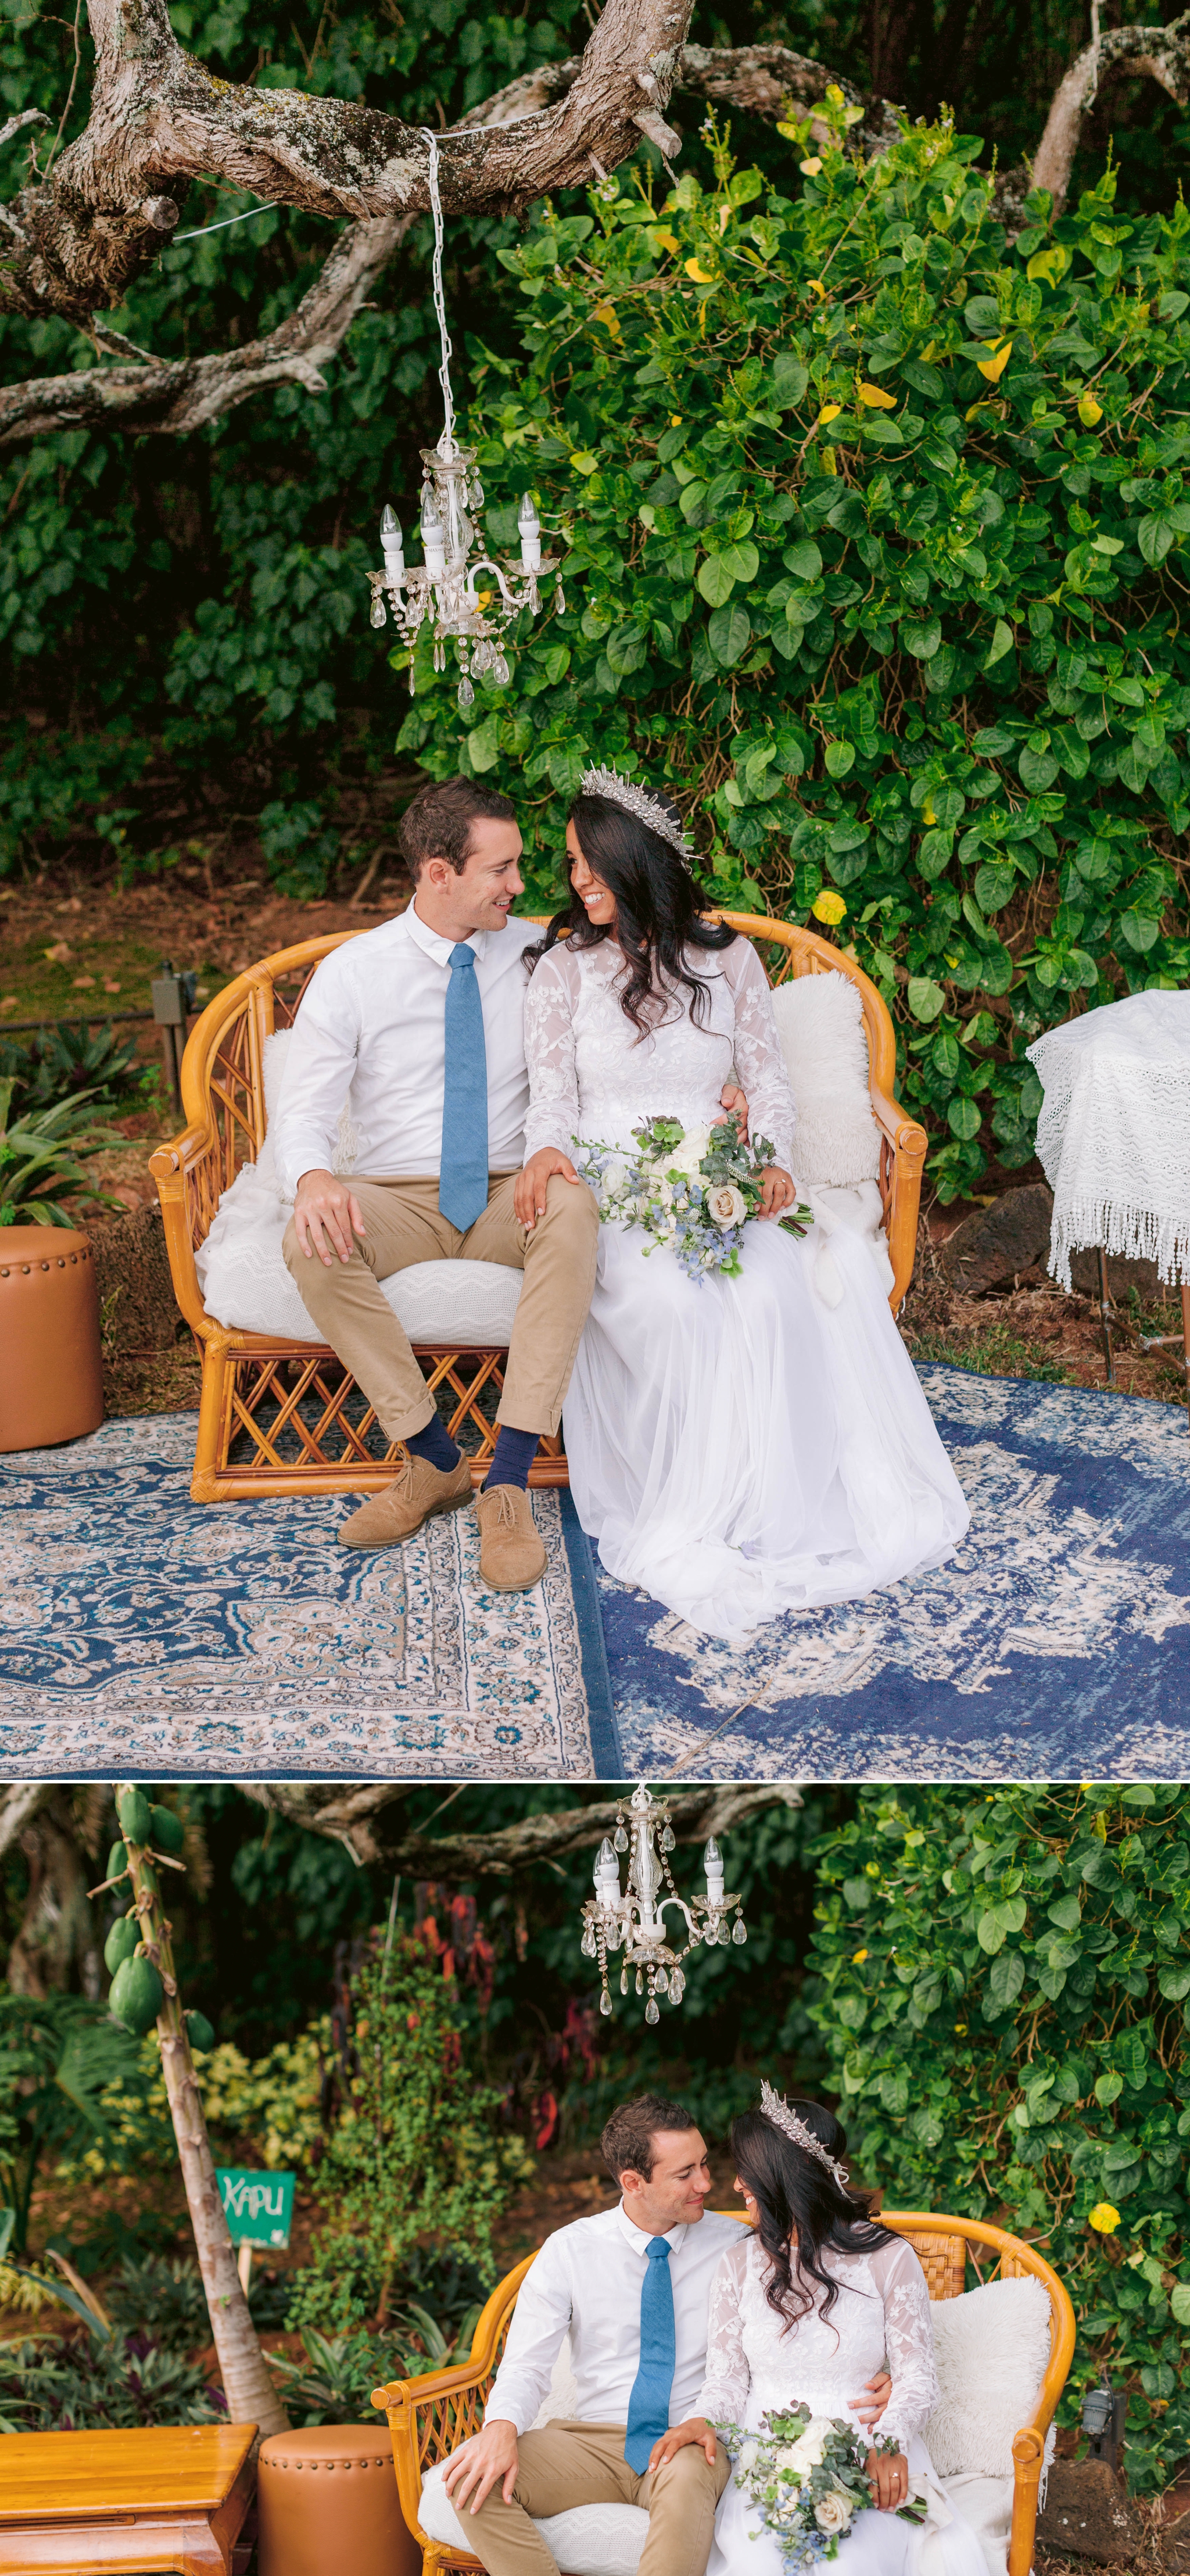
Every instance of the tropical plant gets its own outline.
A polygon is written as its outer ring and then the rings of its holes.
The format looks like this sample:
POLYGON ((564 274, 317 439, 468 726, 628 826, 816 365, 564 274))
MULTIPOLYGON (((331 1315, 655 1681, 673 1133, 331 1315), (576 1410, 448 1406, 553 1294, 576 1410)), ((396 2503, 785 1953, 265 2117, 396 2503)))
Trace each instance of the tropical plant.
POLYGON ((90 1113, 82 1115, 87 1094, 62 1100, 57 1107, 12 1117, 9 1106, 15 1082, 10 1075, 0 1079, 0 1227, 31 1223, 67 1229, 75 1224, 77 1211, 83 1208, 119 1209, 123 1204, 93 1186, 83 1165, 106 1145, 122 1143, 123 1139, 96 1125, 90 1113), (62 1202, 73 1201, 71 1210, 62 1202))
POLYGON ((107 1111, 146 1080, 156 1083, 156 1068, 150 1068, 147 1077, 139 1065, 134 1044, 118 1038, 111 1022, 97 1029, 63 1022, 37 1032, 27 1046, 12 1040, 0 1043, 0 1078, 12 1077, 9 1114, 18 1117, 85 1095, 107 1111))
POLYGON ((380 2382, 447 2366, 468 2356, 483 2300, 473 2302, 452 2334, 444 2332, 442 2322, 417 2304, 394 2312, 392 2327, 383 2335, 361 2326, 328 2337, 309 2325, 302 2330, 303 2360, 273 2353, 270 2364, 284 2388, 291 2421, 303 2425, 375 2420, 370 2407, 371 2393, 380 2382))
POLYGON ((367 2317, 381 2331, 392 2314, 399 2279, 417 2245, 470 2258, 484 2275, 491 2270, 491 2223, 535 2168, 520 2137, 495 2135, 491 2119, 502 2098, 500 2088, 478 2085, 463 2055, 454 1988, 420 1942, 402 1934, 377 1943, 355 1980, 350 2023, 338 2068, 339 2105, 313 2185, 325 2216, 308 2265, 295 2279, 291 2321, 332 2335, 367 2317))
POLYGON ((1190 433, 1184 411, 1190 353, 1190 212, 1121 221, 1110 167, 1067 216, 1036 190, 1010 243, 973 138, 921 126, 866 164, 845 149, 848 107, 836 94, 832 140, 811 152, 805 124, 787 128, 803 176, 774 187, 713 135, 714 184, 659 188, 638 171, 593 190, 585 215, 544 210, 502 258, 525 299, 521 358, 490 352, 471 419, 496 534, 512 537, 517 494, 530 487, 567 550, 565 613, 524 626, 512 685, 461 711, 424 638, 400 744, 437 777, 458 766, 515 795, 531 855, 533 903, 557 896, 566 803, 592 758, 665 780, 689 808, 715 898, 830 927, 879 984, 897 1019, 904 1096, 934 1130, 929 1177, 943 1199, 972 1188, 992 1155, 1011 1169, 1031 1158, 1040 1089, 1024 1050, 1042 1028, 1078 1009, 1190 976, 1182 839, 1190 819, 1190 650, 1177 608, 1190 559, 1190 433))
POLYGON ((14 2215, 6 2242, 17 2255, 27 2248, 31 2196, 44 2166, 111 2137, 111 2117, 105 2100, 110 2087, 133 2077, 138 2052, 132 2038, 111 2021, 102 2005, 82 1997, 62 1995, 39 1998, 0 1992, 0 2193, 14 2215))
POLYGON ((201 2365, 142 2336, 37 2335, 0 2345, 0 2432, 125 2429, 157 2425, 201 2424, 226 2419, 219 2392, 211 2387, 201 2365))
POLYGON ((854 2152, 889 2204, 992 2218, 1037 2240, 1073 2295, 1079 2341, 1059 2420, 1076 2422, 1082 2394, 1104 2367, 1129 2391, 1128 2472, 1136 2490, 1162 2488, 1190 2445, 1190 2385, 1184 2340, 1190 2323, 1190 2208, 1186 2177, 1190 2116, 1190 1809, 1181 1787, 1016 1787, 966 1796, 944 1786, 860 1789, 857 1816, 815 1846, 820 1893, 806 2008, 825 2045, 854 2152))

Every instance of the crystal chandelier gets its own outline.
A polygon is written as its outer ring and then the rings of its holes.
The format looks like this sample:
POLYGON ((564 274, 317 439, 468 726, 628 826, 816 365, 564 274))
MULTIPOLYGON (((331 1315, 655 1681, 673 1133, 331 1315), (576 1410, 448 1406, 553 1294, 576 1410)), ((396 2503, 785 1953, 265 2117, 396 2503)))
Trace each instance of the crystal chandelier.
POLYGON ((452 345, 447 328, 442 275, 443 224, 438 179, 438 143, 434 132, 424 129, 429 148, 429 189, 434 228, 433 293, 440 334, 444 428, 436 448, 422 450, 423 478, 420 523, 424 565, 405 566, 401 528, 391 505, 384 508, 380 529, 385 568, 370 573, 372 627, 384 629, 389 611, 410 648, 409 689, 414 694, 416 642, 424 620, 432 619, 434 671, 446 669, 448 639, 454 638, 460 673, 457 701, 462 708, 474 703, 473 678, 487 677, 502 687, 511 677, 503 646, 504 629, 524 609, 540 613, 540 577, 555 573, 554 605, 560 614, 565 606, 558 558, 543 555, 540 520, 530 493, 523 495, 518 514, 520 564, 509 555, 502 565, 481 550, 472 559, 471 546, 482 543, 473 515, 483 504, 483 490, 475 468, 477 451, 457 445, 449 367, 452 345))
POLYGON ((747 1940, 738 1894, 725 1893, 723 1860, 716 1840, 708 1840, 704 1852, 706 1896, 695 1895, 689 1904, 677 1893, 668 1856, 676 1846, 669 1808, 640 1783, 626 1810, 621 1800, 613 1836, 602 1841, 594 1866, 595 1897, 584 1902, 581 1948, 584 1956, 598 1959, 601 1985, 600 2012, 610 2016, 614 2008, 608 1986, 608 1954, 621 1951, 620 1994, 627 1995, 629 1970, 635 1969, 635 1994, 646 1992, 645 2022, 655 2025, 659 2019, 658 1995, 680 2006, 686 1983, 681 1963, 701 1941, 711 1946, 747 1940), (689 1937, 679 1950, 670 1945, 662 1917, 675 1906, 684 1917, 689 1937), (628 1851, 627 1888, 621 1893, 618 1854, 628 1851), (669 1893, 656 1901, 663 1882, 669 1893))

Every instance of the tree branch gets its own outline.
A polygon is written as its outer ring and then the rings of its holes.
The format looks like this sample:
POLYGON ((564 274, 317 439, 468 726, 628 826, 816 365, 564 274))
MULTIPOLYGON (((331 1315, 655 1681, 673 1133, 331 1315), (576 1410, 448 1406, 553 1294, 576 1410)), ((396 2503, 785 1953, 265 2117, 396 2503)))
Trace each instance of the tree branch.
MULTIPOLYGON (((403 1832, 388 1812, 410 1796, 410 1784, 367 1784, 344 1789, 301 1783, 244 1782, 239 1784, 247 1797, 311 1831, 345 1844, 359 1864, 379 1862, 414 1877, 455 1879, 470 1876, 509 1876, 539 1861, 559 1861, 590 1845, 614 1827, 617 1801, 605 1800, 532 1816, 489 1834, 403 1832)), ((722 1834, 749 1815, 776 1804, 798 1809, 803 1801, 797 1784, 760 1785, 711 1784, 675 1794, 670 1800, 674 1832, 680 1842, 695 1842, 722 1834)))
POLYGON ((1105 72, 1123 69, 1133 76, 1148 75, 1157 81, 1178 104, 1185 105, 1190 95, 1190 11, 1164 27, 1131 25, 1102 32, 1098 44, 1086 47, 1067 71, 1054 97, 1032 169, 1032 185, 1050 191, 1057 212, 1064 202, 1084 120, 1105 72))

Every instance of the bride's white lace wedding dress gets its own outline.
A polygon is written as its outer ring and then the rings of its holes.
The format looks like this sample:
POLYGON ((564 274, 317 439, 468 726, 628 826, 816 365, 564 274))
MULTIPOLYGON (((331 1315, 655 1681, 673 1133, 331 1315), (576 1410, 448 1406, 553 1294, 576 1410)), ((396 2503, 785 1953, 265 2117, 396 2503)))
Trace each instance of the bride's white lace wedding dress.
MULTIPOLYGON (((808 2282, 815 2303, 807 2314, 787 2325, 764 2294, 771 2269, 758 2237, 750 2233, 723 2257, 711 2288, 706 2378, 694 2411, 720 2426, 729 2422, 757 2432, 764 2414, 807 2402, 814 2413, 864 2428, 853 2410, 869 2379, 885 2365, 894 2383, 878 2436, 894 2438, 907 2457, 912 2485, 927 2494, 930 2518, 918 2527, 873 2509, 858 2514, 833 2563, 840 2576, 987 2576, 982 2548, 937 2482, 921 2432, 939 2401, 925 2279, 914 2251, 900 2239, 867 2255, 823 2254, 823 2267, 838 2285, 838 2297, 826 2318, 820 2313, 825 2292, 808 2282)), ((732 2477, 719 2503, 707 2576, 788 2576, 777 2542, 732 2477)))
MULTIPOLYGON (((844 1294, 832 1308, 815 1289, 816 1232, 799 1241, 768 1220, 745 1227, 741 1278, 690 1280, 667 1248, 645 1252, 645 1235, 615 1222, 600 1227, 597 1281, 563 1416, 575 1506, 608 1571, 711 1634, 737 1638, 778 1612, 860 1596, 946 1558, 967 1529, 969 1514, 863 1239, 837 1231, 830 1247, 844 1294)), ((714 1124, 733 1064, 749 1100, 751 1131, 773 1141, 777 1164, 797 1175, 794 1108, 763 970, 747 937, 722 952, 691 951, 690 963, 709 988, 701 1026, 680 989, 654 1007, 652 1031, 640 1038, 619 1005, 620 950, 610 942, 586 951, 559 944, 536 968, 525 995, 525 1042, 531 1085, 525 1157, 548 1145, 571 1155, 576 1137, 633 1150, 633 1131, 647 1115, 669 1113, 693 1129, 714 1124)))

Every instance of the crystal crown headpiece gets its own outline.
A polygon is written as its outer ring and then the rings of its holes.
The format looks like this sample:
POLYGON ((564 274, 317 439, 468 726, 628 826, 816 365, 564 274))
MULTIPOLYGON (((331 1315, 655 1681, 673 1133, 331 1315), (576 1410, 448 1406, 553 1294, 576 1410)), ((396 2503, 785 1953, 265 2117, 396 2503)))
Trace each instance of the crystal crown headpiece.
POLYGON ((800 2117, 766 2081, 762 2081, 760 2106, 762 2114, 781 2130, 800 2148, 814 2157, 831 2173, 841 2191, 850 2195, 850 2187, 844 2166, 832 2157, 800 2117))
POLYGON ((602 766, 584 771, 579 782, 582 794, 599 796, 618 804, 675 848, 689 871, 692 865, 691 852, 682 827, 658 799, 614 770, 602 766))

